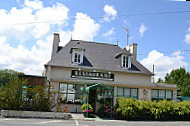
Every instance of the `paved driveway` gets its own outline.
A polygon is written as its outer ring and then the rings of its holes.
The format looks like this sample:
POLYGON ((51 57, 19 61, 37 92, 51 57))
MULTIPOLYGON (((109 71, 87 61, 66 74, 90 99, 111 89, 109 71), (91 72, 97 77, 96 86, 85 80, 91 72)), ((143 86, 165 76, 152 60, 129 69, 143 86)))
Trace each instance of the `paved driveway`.
POLYGON ((111 120, 99 120, 93 121, 75 120, 65 120, 47 119, 26 119, 8 118, 0 118, 0 126, 42 126, 46 125, 49 126, 190 126, 190 122, 183 121, 171 122, 151 121, 129 121, 111 120))

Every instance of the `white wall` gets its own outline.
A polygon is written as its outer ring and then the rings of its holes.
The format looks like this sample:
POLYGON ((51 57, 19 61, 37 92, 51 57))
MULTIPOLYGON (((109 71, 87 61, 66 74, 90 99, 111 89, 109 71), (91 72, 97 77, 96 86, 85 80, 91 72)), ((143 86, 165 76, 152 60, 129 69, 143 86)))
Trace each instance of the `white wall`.
POLYGON ((149 75, 135 74, 128 73, 116 72, 112 72, 115 76, 115 80, 113 81, 118 82, 133 84, 144 84, 151 83, 151 76, 149 75))
MULTIPOLYGON (((151 83, 151 77, 150 75, 134 74, 128 73, 116 72, 112 72, 113 75, 114 73, 114 82, 117 82, 119 85, 120 81, 121 83, 134 84, 144 84, 151 83)), ((51 67, 51 79, 59 80, 70 79, 71 77, 71 70, 78 70, 73 68, 56 67, 51 67)), ((109 81, 108 82, 109 84, 109 81)))

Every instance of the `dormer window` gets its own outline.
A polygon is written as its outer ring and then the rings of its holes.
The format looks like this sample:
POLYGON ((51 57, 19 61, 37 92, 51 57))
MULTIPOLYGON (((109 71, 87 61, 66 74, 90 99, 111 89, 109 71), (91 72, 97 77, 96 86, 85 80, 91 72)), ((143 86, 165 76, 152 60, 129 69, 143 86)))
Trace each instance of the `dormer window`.
POLYGON ((80 55, 82 54, 75 52, 74 57, 74 63, 80 63, 80 58, 81 56, 80 55))
POLYGON ((122 61, 121 62, 121 66, 124 68, 131 68, 131 57, 127 55, 125 55, 123 54, 121 59, 122 61))
POLYGON ((84 50, 82 49, 72 49, 72 63, 77 64, 82 64, 83 62, 83 56, 84 50))
POLYGON ((127 68, 128 66, 128 56, 123 56, 123 62, 122 67, 127 68))

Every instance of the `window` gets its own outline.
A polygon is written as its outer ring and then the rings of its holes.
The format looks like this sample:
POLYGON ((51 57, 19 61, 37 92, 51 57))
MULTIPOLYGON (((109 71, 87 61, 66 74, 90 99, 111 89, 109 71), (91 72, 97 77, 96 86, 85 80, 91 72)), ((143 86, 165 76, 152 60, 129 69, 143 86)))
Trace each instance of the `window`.
POLYGON ((72 63, 76 64, 80 64, 83 63, 83 51, 85 50, 79 49, 73 49, 72 52, 72 63))
POLYGON ((108 98, 112 98, 112 90, 105 90, 105 97, 108 98))
POLYGON ((166 99, 170 100, 174 98, 172 97, 173 91, 169 90, 161 90, 157 89, 156 91, 156 89, 152 89, 151 92, 152 101, 153 100, 157 100, 166 99))
POLYGON ((59 86, 59 95, 61 96, 62 100, 62 102, 67 103, 81 104, 83 100, 82 101, 83 97, 83 91, 82 93, 80 89, 83 87, 84 87, 84 85, 76 84, 70 84, 60 83, 59 86))
POLYGON ((119 87, 117 89, 117 95, 120 96, 118 97, 123 96, 124 92, 123 93, 123 88, 119 87))
POLYGON ((113 90, 111 89, 103 89, 99 88, 101 89, 97 89, 96 96, 97 94, 97 100, 95 101, 101 103, 99 104, 104 104, 110 102, 111 104, 113 97, 113 90))
POLYGON ((138 93, 137 89, 131 89, 131 97, 135 98, 139 95, 136 93, 138 93))
POLYGON ((79 53, 75 53, 74 59, 74 63, 80 63, 80 54, 79 53))
POLYGON ((169 90, 167 90, 166 93, 166 99, 172 99, 173 97, 172 98, 173 91, 169 90))
POLYGON ((118 87, 117 90, 117 97, 126 97, 130 98, 131 97, 137 99, 138 99, 138 89, 136 88, 130 88, 118 87))
POLYGON ((164 99, 165 97, 165 90, 159 90, 159 97, 160 99, 164 99))
POLYGON ((122 55, 121 67, 122 66, 124 68, 131 68, 131 61, 130 56, 124 55, 122 55))
POLYGON ((154 98, 158 98, 158 90, 152 90, 151 93, 151 97, 154 98))
POLYGON ((123 67, 126 68, 128 67, 128 56, 123 56, 123 67))
POLYGON ((126 97, 130 97, 130 88, 124 88, 124 93, 125 91, 124 96, 126 97))

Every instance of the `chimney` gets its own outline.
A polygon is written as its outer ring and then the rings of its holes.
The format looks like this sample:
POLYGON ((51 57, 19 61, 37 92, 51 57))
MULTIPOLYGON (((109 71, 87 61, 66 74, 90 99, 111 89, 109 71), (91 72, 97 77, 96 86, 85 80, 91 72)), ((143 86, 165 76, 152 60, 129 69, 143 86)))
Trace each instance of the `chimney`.
POLYGON ((57 53, 60 40, 59 34, 58 33, 54 33, 53 45, 51 59, 55 56, 56 52, 57 53))
POLYGON ((130 45, 129 44, 129 49, 130 53, 132 53, 135 60, 137 60, 137 45, 138 44, 134 43, 130 45))

